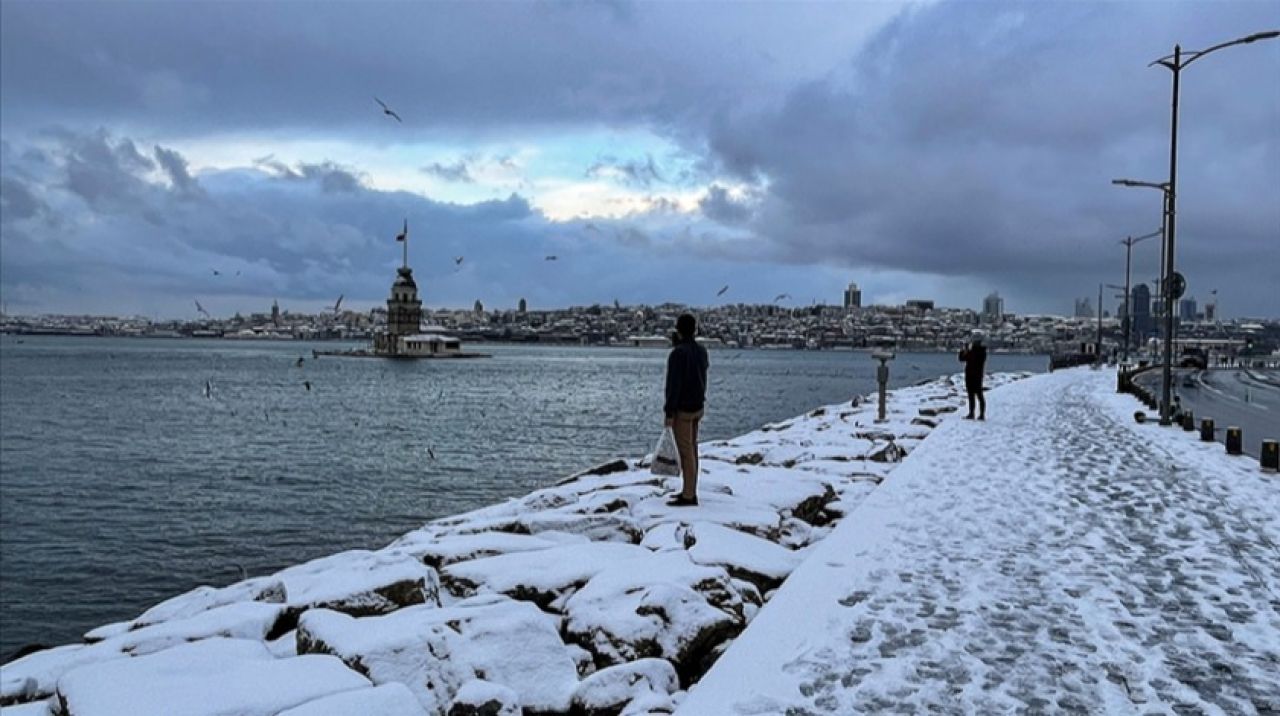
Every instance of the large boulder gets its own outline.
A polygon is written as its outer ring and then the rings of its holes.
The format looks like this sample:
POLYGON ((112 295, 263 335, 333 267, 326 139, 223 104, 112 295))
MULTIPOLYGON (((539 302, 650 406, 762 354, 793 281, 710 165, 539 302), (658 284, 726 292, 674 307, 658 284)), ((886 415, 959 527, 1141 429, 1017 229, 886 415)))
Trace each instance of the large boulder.
POLYGON ((313 610, 303 615, 298 628, 298 652, 333 654, 377 684, 396 682, 406 684, 429 714, 444 714, 463 684, 478 677, 514 690, 524 708, 542 712, 565 711, 579 674, 574 651, 561 642, 556 620, 533 605, 490 594, 441 608, 422 606, 407 608, 386 616, 357 618, 326 610, 313 610))
POLYGON ((328 695, 369 686, 369 681, 333 657, 314 655, 276 660, 260 642, 215 638, 178 646, 156 654, 93 664, 72 670, 59 681, 57 694, 64 716, 168 716, 179 713, 189 716, 273 716, 281 711, 328 695))
POLYGON ((737 634, 745 623, 744 599, 724 569, 693 564, 685 552, 665 551, 618 563, 596 575, 565 603, 566 622, 564 628, 565 637, 593 652, 598 668, 649 657, 660 657, 672 662, 681 676, 690 682, 709 665, 708 657, 716 646, 737 634))
POLYGON ((521 716, 522 711, 518 694, 509 688, 480 679, 475 679, 464 684, 459 690, 449 708, 446 716, 521 716))
POLYGON ((673 709, 672 696, 680 687, 675 668, 664 659, 646 658, 606 668, 584 679, 573 694, 574 713, 584 716, 610 716, 638 714, 645 714, 655 711, 668 713, 673 709))
POLYGON ((723 567, 733 576, 751 582, 763 592, 773 589, 780 585, 799 564, 802 559, 795 552, 758 537, 712 523, 697 523, 692 526, 693 545, 689 549, 690 558, 697 564, 723 567))
POLYGON ((437 572, 412 555, 394 550, 379 551, 353 550, 314 560, 282 570, 273 575, 285 585, 289 620, 281 624, 281 633, 292 628, 297 616, 308 609, 323 608, 357 616, 386 614, 404 607, 420 604, 439 604, 439 578, 437 572))
POLYGON ((606 542, 591 542, 575 545, 564 545, 541 551, 505 555, 458 563, 446 567, 440 572, 443 582, 453 595, 462 596, 487 593, 504 594, 513 598, 531 601, 544 608, 577 589, 597 573, 620 561, 648 553, 644 548, 635 545, 606 542))
POLYGON ((393 544, 392 548, 416 556, 426 564, 437 569, 456 563, 506 554, 543 550, 567 543, 580 543, 589 541, 586 537, 552 532, 536 535, 502 532, 484 532, 473 534, 436 535, 425 531, 419 531, 405 536, 393 544))

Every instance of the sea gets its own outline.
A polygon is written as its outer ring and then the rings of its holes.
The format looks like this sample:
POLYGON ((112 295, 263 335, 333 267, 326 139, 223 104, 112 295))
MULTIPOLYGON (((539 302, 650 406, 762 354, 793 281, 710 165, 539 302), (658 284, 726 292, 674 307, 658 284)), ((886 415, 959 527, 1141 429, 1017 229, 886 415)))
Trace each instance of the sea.
MULTIPOLYGON (((465 349, 492 354, 490 359, 409 362, 313 355, 311 351, 341 348, 333 343, 31 336, 0 335, 0 659, 31 643, 51 645, 80 641, 85 630, 133 617, 160 600, 203 584, 221 585, 347 549, 376 549, 430 520, 516 497, 613 458, 640 456, 652 449, 662 429, 662 386, 666 352, 660 349, 472 344, 465 349)), ((864 351, 712 350, 703 440, 726 438, 875 389, 875 361, 864 351)), ((961 369, 953 353, 902 353, 891 362, 890 386, 910 385, 961 369)), ((991 355, 988 370, 1047 370, 1046 356, 991 355)))

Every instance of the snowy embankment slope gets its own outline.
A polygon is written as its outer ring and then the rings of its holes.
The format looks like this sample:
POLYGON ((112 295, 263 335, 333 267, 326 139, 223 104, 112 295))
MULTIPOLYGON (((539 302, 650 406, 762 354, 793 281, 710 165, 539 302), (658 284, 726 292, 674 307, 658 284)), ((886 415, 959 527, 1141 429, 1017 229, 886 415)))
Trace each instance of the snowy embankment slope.
POLYGON ((1133 421, 1137 401, 1114 393, 1115 373, 1075 369, 1019 381, 990 395, 988 422, 948 421, 823 541, 681 704, 676 714, 1023 713, 1278 713, 1280 706, 1280 477, 1262 473, 1256 460, 1226 456, 1221 445, 1196 443, 1195 434, 1133 421))
MULTIPOLYGON (((728 441, 702 444, 701 506, 675 509, 664 503, 679 481, 652 477, 642 462, 620 461, 521 498, 430 523, 380 550, 342 553, 220 588, 202 587, 161 603, 131 621, 94 628, 82 643, 41 651, 0 667, 2 716, 137 714, 464 716, 468 714, 667 714, 819 541, 963 400, 954 377, 893 392, 888 422, 874 423, 874 405, 836 404, 728 441)), ((1023 376, 1000 375, 992 378, 995 385, 1023 376)))

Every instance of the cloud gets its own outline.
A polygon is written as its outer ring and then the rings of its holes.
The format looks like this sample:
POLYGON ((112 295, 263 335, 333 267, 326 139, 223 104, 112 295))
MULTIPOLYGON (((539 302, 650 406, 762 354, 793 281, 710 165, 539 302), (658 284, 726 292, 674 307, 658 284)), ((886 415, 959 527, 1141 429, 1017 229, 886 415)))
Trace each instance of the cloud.
POLYGON ((736 200, 732 197, 727 189, 717 184, 713 184, 708 189, 707 193, 698 203, 700 209, 707 218, 724 224, 735 225, 742 224, 752 217, 751 208, 744 202, 736 200))
POLYGON ((655 183, 662 183, 666 181, 658 169, 652 156, 647 154, 643 160, 637 159, 621 161, 613 157, 602 157, 586 169, 584 177, 596 179, 601 178, 613 180, 625 186, 649 188, 655 183))
POLYGON ((182 194, 189 196, 198 196, 203 193, 198 183, 189 171, 186 159, 177 152, 157 145, 154 149, 155 160, 164 171, 175 190, 182 194))
POLYGON ((422 168, 422 172, 450 182, 475 183, 470 173, 466 162, 461 160, 449 165, 434 162, 422 168))

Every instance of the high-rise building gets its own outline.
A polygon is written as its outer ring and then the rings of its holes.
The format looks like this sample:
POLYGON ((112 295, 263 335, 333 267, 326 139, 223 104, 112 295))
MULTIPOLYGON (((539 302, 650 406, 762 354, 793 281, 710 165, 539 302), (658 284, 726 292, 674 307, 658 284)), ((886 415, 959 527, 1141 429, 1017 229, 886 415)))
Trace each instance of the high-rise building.
POLYGON ((520 298, 518 304, 518 313, 523 314, 527 313, 527 302, 525 298, 520 298))
POLYGON ((983 304, 982 316, 983 320, 992 323, 999 323, 1003 322, 1004 310, 1004 300, 994 291, 984 299, 983 304))
POLYGON ((1132 288, 1132 336, 1135 342, 1140 343, 1153 332, 1154 324, 1151 312, 1152 303, 1150 290, 1146 284, 1140 283, 1132 288))
POLYGON ((1205 321, 1212 322, 1219 320, 1220 316, 1217 299, 1217 291, 1216 289, 1211 292, 1211 297, 1204 307, 1204 317, 1205 321))
POLYGON ((1089 297, 1075 299, 1074 316, 1077 318, 1089 318, 1095 315, 1089 297))
POLYGON ((1179 300, 1179 318, 1183 321, 1194 321, 1197 317, 1197 303, 1193 296, 1179 300))
POLYGON ((845 309, 861 308, 861 292, 856 283, 851 282, 846 289, 844 293, 844 300, 843 304, 845 309))

